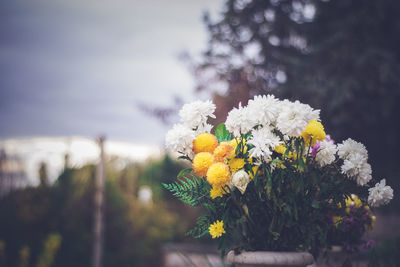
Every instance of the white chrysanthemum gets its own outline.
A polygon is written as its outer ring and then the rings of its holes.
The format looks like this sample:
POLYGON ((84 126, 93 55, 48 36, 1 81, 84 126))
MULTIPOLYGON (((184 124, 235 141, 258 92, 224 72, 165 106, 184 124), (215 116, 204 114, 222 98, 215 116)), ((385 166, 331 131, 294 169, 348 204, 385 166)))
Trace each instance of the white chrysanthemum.
POLYGON ((355 154, 359 154, 367 160, 368 158, 368 154, 367 150, 363 144, 355 141, 350 138, 347 139, 340 144, 338 144, 338 154, 341 159, 346 159, 350 157, 355 154))
POLYGON ((239 108, 234 108, 229 112, 225 123, 226 127, 227 130, 232 133, 235 137, 239 137, 242 133, 243 134, 250 132, 255 125, 254 124, 251 120, 248 111, 247 107, 243 107, 239 104, 239 108))
POLYGON ((270 124, 275 122, 279 113, 280 106, 279 105, 279 100, 272 95, 266 95, 268 96, 262 95, 264 96, 256 96, 251 101, 250 99, 247 106, 250 117, 255 125, 259 124, 269 126, 270 124))
POLYGON ((202 133, 210 133, 212 129, 213 126, 210 124, 207 123, 199 125, 195 132, 196 134, 196 136, 202 133))
POLYGON ((208 117, 215 118, 214 112, 217 107, 209 100, 207 101, 195 101, 184 105, 179 113, 180 118, 184 125, 191 129, 196 128, 204 124, 206 124, 208 117))
POLYGON ((377 207, 389 203, 392 198, 393 200, 393 190, 390 186, 386 186, 386 182, 383 178, 380 182, 375 185, 375 187, 369 189, 368 203, 373 207, 377 207))
POLYGON ((354 154, 346 159, 345 159, 342 166, 341 167, 342 173, 346 174, 349 177, 354 177, 358 175, 359 174, 364 162, 365 162, 365 158, 362 155, 358 154, 354 154))
POLYGON ((300 103, 299 101, 291 102, 287 100, 283 100, 285 101, 280 101, 279 105, 280 109, 276 124, 276 126, 284 135, 293 136, 297 137, 301 135, 306 126, 308 125, 310 120, 320 120, 319 116, 320 110, 316 110, 312 109, 309 105, 300 103))
POLYGON ((191 158, 193 157, 193 140, 194 140, 196 136, 194 131, 185 126, 181 124, 175 124, 172 129, 167 132, 166 139, 166 146, 169 151, 174 152, 178 152, 188 156, 191 158))
POLYGON ((249 150, 250 156, 254 158, 258 158, 265 161, 271 158, 272 153, 272 149, 282 143, 279 138, 278 136, 274 135, 271 131, 269 127, 262 127, 264 128, 257 129, 252 131, 252 135, 246 143, 250 144, 254 146, 253 148, 249 150))
POLYGON ((320 147, 315 157, 316 162, 322 167, 332 163, 336 159, 335 155, 337 151, 337 147, 332 141, 324 140, 320 143, 319 141, 320 147))
POLYGON ((371 166, 367 163, 366 158, 362 155, 358 153, 355 153, 350 156, 346 159, 345 159, 341 168, 342 173, 346 174, 348 177, 353 178, 357 181, 357 184, 361 186, 366 185, 372 178, 371 174, 372 172, 371 166))
POLYGON ((237 188, 241 193, 242 195, 245 192, 248 184, 251 180, 249 174, 245 171, 243 169, 236 172, 232 175, 231 184, 237 188))
POLYGON ((362 165, 362 166, 359 173, 356 178, 357 184, 361 186, 363 186, 367 184, 372 178, 372 170, 371 165, 366 162, 365 161, 362 165))

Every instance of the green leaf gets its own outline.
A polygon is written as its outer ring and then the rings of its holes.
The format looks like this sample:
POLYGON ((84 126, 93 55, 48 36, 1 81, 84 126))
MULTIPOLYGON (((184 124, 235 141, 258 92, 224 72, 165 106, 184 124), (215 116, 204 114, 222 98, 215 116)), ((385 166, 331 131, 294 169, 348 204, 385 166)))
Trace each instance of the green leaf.
POLYGON ((187 173, 191 172, 194 170, 191 168, 187 168, 182 170, 181 170, 178 175, 177 178, 180 178, 187 173))
POLYGON ((229 132, 230 131, 227 131, 225 124, 222 123, 217 126, 215 133, 215 135, 219 143, 224 142, 222 141, 227 141, 231 140, 231 136, 229 132))
POLYGON ((198 206, 206 202, 209 196, 209 192, 211 188, 211 186, 205 179, 198 177, 193 176, 191 179, 187 178, 183 178, 176 182, 170 184, 166 184, 162 183, 162 186, 171 192, 176 197, 183 202, 193 206, 198 206))
POLYGON ((271 199, 271 194, 272 184, 272 180, 270 175, 268 175, 268 178, 266 186, 267 191, 267 195, 268 199, 271 199))
POLYGON ((208 229, 211 222, 210 219, 211 218, 207 215, 201 215, 197 220, 197 225, 192 229, 186 233, 187 236, 191 236, 195 238, 200 238, 208 234, 209 234, 209 229, 208 229))

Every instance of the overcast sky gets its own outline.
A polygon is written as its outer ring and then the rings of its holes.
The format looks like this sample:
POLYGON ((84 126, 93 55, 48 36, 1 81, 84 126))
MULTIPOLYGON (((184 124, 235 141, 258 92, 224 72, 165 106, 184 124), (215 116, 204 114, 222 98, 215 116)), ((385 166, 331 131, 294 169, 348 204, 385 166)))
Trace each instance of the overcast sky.
POLYGON ((206 47, 207 35, 205 27, 201 20, 203 12, 207 10, 216 18, 222 6, 222 0, 123 0, 103 1, 67 0, 63 1, 51 0, 1 0, 0 5, 0 139, 12 137, 80 135, 91 137, 103 133, 110 139, 162 144, 167 127, 163 126, 156 120, 148 117, 138 110, 135 103, 142 102, 164 105, 172 102, 173 94, 180 94, 186 100, 193 100, 194 81, 184 64, 177 59, 177 55, 185 50, 198 55, 206 47))

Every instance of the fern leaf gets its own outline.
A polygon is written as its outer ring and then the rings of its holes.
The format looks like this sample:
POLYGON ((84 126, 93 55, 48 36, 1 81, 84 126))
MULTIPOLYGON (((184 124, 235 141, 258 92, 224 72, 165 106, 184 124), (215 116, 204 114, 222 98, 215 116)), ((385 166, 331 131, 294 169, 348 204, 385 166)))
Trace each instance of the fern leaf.
POLYGON ((187 236, 191 236, 195 238, 200 238, 209 233, 209 227, 211 222, 209 217, 206 215, 202 215, 204 216, 200 216, 197 221, 197 225, 192 229, 186 233, 187 236))
POLYGON ((189 178, 183 178, 173 183, 169 184, 162 184, 162 186, 168 190, 176 197, 183 202, 193 206, 197 206, 200 205, 206 201, 209 195, 209 190, 210 192, 211 187, 207 181, 201 178, 197 177, 189 178))

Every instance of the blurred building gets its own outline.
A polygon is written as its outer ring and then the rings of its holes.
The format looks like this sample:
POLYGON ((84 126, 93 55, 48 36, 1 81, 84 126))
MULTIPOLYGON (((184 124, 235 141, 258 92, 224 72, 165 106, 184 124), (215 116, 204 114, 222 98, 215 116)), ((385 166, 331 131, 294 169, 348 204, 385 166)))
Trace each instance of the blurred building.
MULTIPOLYGON (((49 184, 53 183, 66 166, 71 167, 80 167, 86 164, 97 164, 100 153, 98 145, 94 139, 90 138, 71 136, 73 137, 41 137, 6 139, 0 141, 0 151, 7 155, 7 162, 13 160, 12 166, 6 168, 19 168, 19 171, 25 172, 25 182, 22 186, 27 184, 35 186, 40 184, 40 168, 44 163, 46 167, 46 174, 49 184)), ((121 168, 132 162, 142 162, 159 159, 164 155, 164 151, 159 146, 147 144, 107 140, 104 145, 105 152, 108 159, 116 159, 117 167, 121 168)))
POLYGON ((27 184, 27 180, 22 160, 18 156, 14 155, 7 155, 4 149, 0 149, 0 197, 5 195, 12 191, 25 186, 27 184))

